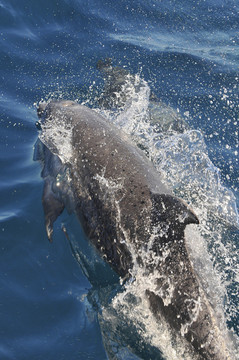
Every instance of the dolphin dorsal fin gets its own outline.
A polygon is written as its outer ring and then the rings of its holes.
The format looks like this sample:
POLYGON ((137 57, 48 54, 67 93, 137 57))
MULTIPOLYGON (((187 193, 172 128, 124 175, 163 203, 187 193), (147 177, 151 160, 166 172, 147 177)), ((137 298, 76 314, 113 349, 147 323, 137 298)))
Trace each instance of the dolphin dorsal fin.
POLYGON ((165 194, 151 193, 152 204, 153 206, 152 212, 153 218, 153 222, 165 222, 173 224, 184 227, 189 224, 199 224, 199 221, 197 217, 187 204, 182 200, 174 196, 169 194, 165 194))

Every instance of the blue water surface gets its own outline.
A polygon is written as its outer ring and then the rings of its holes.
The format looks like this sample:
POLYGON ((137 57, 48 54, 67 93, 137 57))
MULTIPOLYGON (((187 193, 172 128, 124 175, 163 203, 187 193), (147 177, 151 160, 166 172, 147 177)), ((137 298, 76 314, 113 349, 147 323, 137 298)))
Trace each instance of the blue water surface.
MULTIPOLYGON (((37 119, 35 103, 53 96, 74 99, 86 98, 103 86, 102 76, 96 68, 97 60, 111 57, 115 65, 125 67, 132 73, 140 73, 161 100, 183 114, 189 114, 188 121, 190 126, 203 132, 211 161, 220 169, 223 184, 233 191, 239 206, 239 148, 238 123, 239 101, 239 3, 235 0, 171 0, 167 1, 153 0, 90 0, 0 0, 0 73, 1 77, 0 102, 0 257, 0 359, 13 360, 107 359, 97 315, 98 308, 87 296, 92 288, 105 285, 104 275, 94 278, 90 283, 72 253, 71 248, 61 228, 61 221, 70 221, 66 213, 55 225, 54 243, 50 244, 46 238, 41 200, 42 186, 39 163, 33 161, 33 147, 38 135, 34 124, 37 119)), ((238 313, 233 317, 230 326, 239 337, 239 318, 238 313)), ((82 251, 88 253, 87 241, 79 229, 79 236, 82 240, 82 251)), ((137 353, 137 359, 148 359, 147 352, 137 353)), ((234 229, 234 240, 239 241, 238 229, 234 229)), ((109 276, 109 283, 116 281, 113 272, 109 276)), ((235 303, 239 296, 232 291, 235 303)), ((128 354, 124 359, 134 359, 128 354)), ((102 275, 105 267, 101 264, 102 275)))

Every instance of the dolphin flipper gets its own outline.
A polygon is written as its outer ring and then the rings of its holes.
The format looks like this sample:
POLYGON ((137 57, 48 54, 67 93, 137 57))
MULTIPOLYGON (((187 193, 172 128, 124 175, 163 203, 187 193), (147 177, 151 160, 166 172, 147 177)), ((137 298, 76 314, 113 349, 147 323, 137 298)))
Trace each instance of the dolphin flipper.
POLYGON ((42 200, 43 208, 45 216, 45 225, 48 239, 52 242, 53 229, 53 225, 55 221, 58 217, 63 211, 65 206, 64 206, 63 202, 62 202, 58 199, 56 197, 52 191, 52 181, 48 178, 44 181, 44 186, 42 200))
POLYGON ((34 146, 33 160, 36 161, 43 161, 44 159, 44 146, 40 139, 38 138, 34 146))

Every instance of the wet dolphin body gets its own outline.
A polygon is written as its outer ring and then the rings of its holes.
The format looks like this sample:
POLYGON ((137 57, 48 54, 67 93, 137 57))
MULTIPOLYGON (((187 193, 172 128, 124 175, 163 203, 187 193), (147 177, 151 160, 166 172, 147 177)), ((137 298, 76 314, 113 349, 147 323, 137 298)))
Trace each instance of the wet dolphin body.
POLYGON ((229 358, 211 307, 204 294, 190 261, 185 242, 184 231, 187 224, 198 224, 198 219, 183 201, 173 196, 161 181, 158 173, 143 152, 131 143, 125 134, 94 111, 70 101, 50 102, 46 107, 39 107, 38 112, 43 129, 53 121, 59 121, 72 129, 71 145, 72 153, 68 163, 63 164, 59 156, 59 150, 50 140, 38 141, 35 148, 35 160, 42 160, 43 167, 42 176, 44 180, 43 205, 48 238, 52 240, 53 224, 65 207, 70 211, 75 211, 88 237, 104 258, 121 277, 130 276, 131 271, 136 263, 149 274, 154 274, 155 283, 145 291, 150 307, 157 318, 166 320, 172 330, 186 339, 190 347, 203 359, 224 360, 229 358))

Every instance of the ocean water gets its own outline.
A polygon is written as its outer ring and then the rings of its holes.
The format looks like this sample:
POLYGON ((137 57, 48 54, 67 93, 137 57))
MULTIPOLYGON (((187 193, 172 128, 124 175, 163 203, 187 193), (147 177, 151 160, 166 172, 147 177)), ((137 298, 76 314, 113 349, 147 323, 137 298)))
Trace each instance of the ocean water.
MULTIPOLYGON (((33 160, 34 145, 38 137, 36 103, 53 98, 65 98, 84 103, 102 113, 131 136, 133 140, 145 150, 161 174, 162 179, 174 192, 192 206, 200 219, 199 230, 187 228, 188 246, 196 269, 207 294, 213 303, 232 352, 232 359, 238 359, 239 323, 238 301, 239 287, 239 222, 238 218, 239 194, 239 138, 238 133, 239 91, 239 6, 236 0, 172 1, 148 0, 99 1, 73 0, 0 0, 0 68, 1 78, 0 101, 0 257, 0 359, 9 360, 48 359, 166 359, 184 358, 180 349, 174 348, 161 328, 148 315, 142 305, 134 304, 134 311, 127 300, 130 296, 135 298, 144 290, 129 282, 123 290, 116 275, 99 257, 90 246, 74 216, 63 213, 55 225, 53 243, 49 243, 45 233, 41 196, 43 185, 40 175, 40 164, 33 160), (119 102, 126 93, 123 104, 100 107, 104 88, 104 75, 97 67, 97 61, 111 57, 113 65, 130 73, 123 91, 117 93, 119 102), (167 123, 183 123, 181 130, 168 131, 167 123), (62 222, 69 232, 70 244, 61 228, 62 222), (153 94, 154 102, 150 96, 150 90, 153 94), (140 318, 144 324, 136 322, 140 318)), ((62 141, 61 149, 66 158, 69 150, 62 141)))

